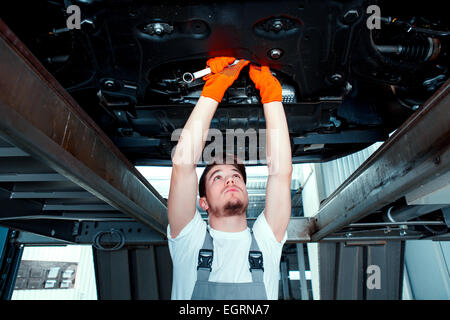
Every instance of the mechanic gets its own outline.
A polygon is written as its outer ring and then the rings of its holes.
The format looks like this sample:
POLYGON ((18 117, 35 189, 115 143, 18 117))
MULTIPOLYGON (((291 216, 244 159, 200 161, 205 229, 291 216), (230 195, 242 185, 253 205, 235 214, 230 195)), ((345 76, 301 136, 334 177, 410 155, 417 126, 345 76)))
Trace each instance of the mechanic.
POLYGON ((249 61, 241 60, 236 64, 231 65, 236 59, 232 57, 217 57, 208 60, 207 64, 213 72, 204 78, 205 82, 202 93, 183 129, 172 157, 173 165, 168 203, 168 216, 169 222, 167 233, 173 265, 172 299, 234 299, 278 299, 279 275, 279 266, 283 246, 287 238, 287 229, 291 212, 291 198, 290 189, 292 170, 291 148, 287 123, 282 101, 282 87, 267 66, 256 66, 250 63, 249 74, 260 94, 266 122, 266 155, 268 170, 265 205, 263 212, 257 218, 251 231, 247 226, 246 212, 249 199, 246 187, 246 176, 244 164, 233 155, 233 161, 220 162, 221 157, 207 165, 198 184, 201 208, 208 212, 209 225, 204 221, 196 208, 197 190, 197 181, 196 166, 201 157, 212 118, 228 87, 232 85, 249 61))

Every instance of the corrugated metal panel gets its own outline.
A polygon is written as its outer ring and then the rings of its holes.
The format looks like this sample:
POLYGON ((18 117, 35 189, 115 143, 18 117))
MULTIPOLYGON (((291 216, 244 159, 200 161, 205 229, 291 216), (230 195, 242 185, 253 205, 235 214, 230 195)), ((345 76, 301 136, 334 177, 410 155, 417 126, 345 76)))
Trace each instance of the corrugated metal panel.
POLYGON ((390 241, 382 245, 349 245, 344 242, 331 243, 319 243, 319 250, 320 280, 320 299, 325 300, 397 300, 401 299, 401 291, 403 265, 402 261, 403 249, 403 245, 401 241, 390 241), (373 273, 373 266, 377 266, 377 271, 373 273), (376 281, 372 282, 374 278, 378 278, 376 281), (372 286, 375 282, 376 286, 372 286))
POLYGON ((363 162, 374 152, 381 146, 382 142, 378 142, 354 154, 331 161, 319 164, 322 171, 324 191, 326 197, 330 196, 363 162))
POLYGON ((167 244, 166 245, 152 246, 144 248, 129 248, 125 247, 114 251, 102 251, 95 249, 94 253, 96 261, 96 268, 97 279, 99 286, 99 300, 152 300, 157 299, 166 300, 170 299, 172 283, 172 262, 167 244))
POLYGON ((97 294, 94 269, 93 260, 92 247, 87 245, 69 245, 65 246, 26 247, 25 246, 22 260, 50 261, 73 262, 77 262, 78 266, 74 288, 71 289, 14 290, 11 300, 97 300, 97 294))

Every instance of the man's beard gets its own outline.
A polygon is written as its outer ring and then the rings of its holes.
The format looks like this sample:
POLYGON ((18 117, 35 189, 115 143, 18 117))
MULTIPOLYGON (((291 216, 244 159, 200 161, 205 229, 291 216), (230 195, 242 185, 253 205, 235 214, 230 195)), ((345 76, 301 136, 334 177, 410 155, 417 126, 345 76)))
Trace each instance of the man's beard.
POLYGON ((209 210, 209 212, 213 214, 217 217, 229 217, 234 216, 245 215, 249 203, 245 204, 240 200, 239 199, 237 200, 231 200, 226 203, 223 208, 222 213, 218 213, 220 212, 220 210, 216 210, 212 208, 214 210, 209 210))

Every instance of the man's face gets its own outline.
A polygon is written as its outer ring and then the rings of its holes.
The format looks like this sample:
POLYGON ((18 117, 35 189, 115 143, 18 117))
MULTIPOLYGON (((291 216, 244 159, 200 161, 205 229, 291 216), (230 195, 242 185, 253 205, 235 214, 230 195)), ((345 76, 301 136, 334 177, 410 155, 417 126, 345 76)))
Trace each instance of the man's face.
POLYGON ((233 165, 216 165, 210 170, 206 176, 205 187, 206 185, 206 200, 209 214, 212 214, 216 216, 230 216, 243 214, 245 215, 249 200, 245 183, 242 175, 233 165))

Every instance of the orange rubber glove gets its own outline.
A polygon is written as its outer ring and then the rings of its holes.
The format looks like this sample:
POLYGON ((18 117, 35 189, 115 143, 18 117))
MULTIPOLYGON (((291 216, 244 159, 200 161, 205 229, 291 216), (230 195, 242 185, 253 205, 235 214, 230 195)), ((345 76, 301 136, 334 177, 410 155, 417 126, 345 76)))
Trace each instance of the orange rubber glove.
POLYGON ((235 58, 225 57, 212 58, 206 63, 210 66, 212 73, 202 78, 206 81, 201 96, 212 98, 220 103, 226 91, 233 83, 238 77, 240 72, 250 61, 244 60, 240 60, 236 65, 229 66, 229 62, 230 63, 234 62, 235 58))
POLYGON ((261 66, 261 67, 251 64, 249 74, 251 79, 255 84, 256 89, 260 90, 261 103, 265 104, 265 103, 277 101, 282 102, 282 89, 280 84, 278 80, 274 77, 270 71, 269 67, 265 66, 261 66))
POLYGON ((212 73, 217 73, 221 72, 224 68, 231 64, 235 61, 235 58, 233 57, 216 57, 208 60, 206 64, 211 69, 212 73))

